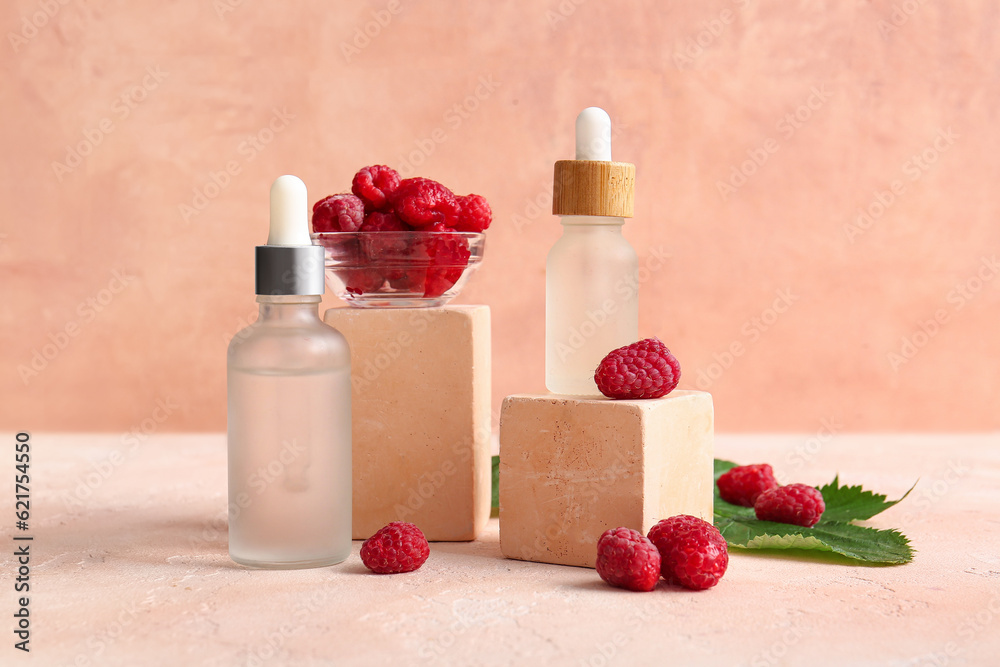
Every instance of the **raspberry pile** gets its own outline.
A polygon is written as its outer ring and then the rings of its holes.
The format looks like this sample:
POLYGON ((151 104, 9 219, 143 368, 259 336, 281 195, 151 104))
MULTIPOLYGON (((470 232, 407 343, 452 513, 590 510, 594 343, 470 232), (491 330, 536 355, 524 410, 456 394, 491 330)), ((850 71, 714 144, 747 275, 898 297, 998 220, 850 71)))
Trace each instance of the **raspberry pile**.
POLYGON ((817 524, 826 508, 822 493, 814 487, 802 484, 779 485, 769 464, 754 464, 732 468, 718 478, 717 483, 720 496, 726 502, 747 507, 753 507, 757 518, 761 520, 777 522, 809 527, 817 524))
POLYGON ((661 398, 677 387, 681 374, 679 362, 664 344, 656 338, 642 340, 610 352, 600 363, 595 372, 595 381, 602 394, 612 399, 642 399, 661 398))
POLYGON ((596 570, 602 579, 613 586, 636 591, 652 591, 661 576, 670 584, 679 585, 692 590, 703 590, 716 585, 725 573, 728 565, 728 551, 726 543, 720 532, 710 523, 690 515, 680 515, 658 522, 645 537, 639 532, 623 527, 608 530, 599 538, 596 570))
POLYGON ((403 522, 392 522, 379 530, 364 542, 361 548, 360 555, 365 566, 377 574, 388 574, 415 571, 426 561, 429 555, 429 544, 423 533, 415 524, 403 522))
MULTIPOLYGON (((312 224, 313 232, 377 232, 394 231, 483 232, 491 225, 492 211, 485 198, 476 194, 457 196, 444 185, 427 178, 401 179, 394 169, 382 164, 361 168, 352 179, 351 193, 331 195, 316 202, 313 207, 312 224)), ((440 297, 458 281, 467 266, 471 254, 466 238, 456 234, 413 239, 400 248, 396 242, 383 241, 374 236, 363 241, 364 266, 338 270, 348 292, 354 294, 374 292, 388 283, 393 289, 416 293, 428 298, 440 297), (400 266, 385 266, 384 257, 395 257, 400 266)))

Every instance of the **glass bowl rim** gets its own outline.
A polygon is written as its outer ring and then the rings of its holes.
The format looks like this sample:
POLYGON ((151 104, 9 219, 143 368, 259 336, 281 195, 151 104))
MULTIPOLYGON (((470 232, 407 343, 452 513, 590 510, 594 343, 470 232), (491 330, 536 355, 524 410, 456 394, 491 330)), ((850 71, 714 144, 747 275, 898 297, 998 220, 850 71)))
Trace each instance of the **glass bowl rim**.
POLYGON ((449 231, 427 230, 403 230, 381 231, 359 231, 349 232, 342 231, 324 232, 311 232, 310 236, 314 239, 333 238, 345 238, 364 235, 368 236, 376 234, 381 235, 414 234, 428 236, 460 236, 472 239, 485 238, 485 232, 449 231))

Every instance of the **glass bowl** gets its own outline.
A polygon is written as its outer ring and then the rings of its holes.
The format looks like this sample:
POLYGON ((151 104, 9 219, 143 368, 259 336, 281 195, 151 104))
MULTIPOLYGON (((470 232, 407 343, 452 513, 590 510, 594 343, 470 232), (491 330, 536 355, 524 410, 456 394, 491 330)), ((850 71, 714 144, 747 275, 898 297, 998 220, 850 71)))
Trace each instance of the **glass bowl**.
POLYGON ((325 274, 328 287, 352 307, 429 307, 442 305, 457 295, 482 259, 485 243, 485 234, 472 232, 403 231, 370 231, 366 232, 328 232, 312 234, 313 242, 325 248, 325 274))

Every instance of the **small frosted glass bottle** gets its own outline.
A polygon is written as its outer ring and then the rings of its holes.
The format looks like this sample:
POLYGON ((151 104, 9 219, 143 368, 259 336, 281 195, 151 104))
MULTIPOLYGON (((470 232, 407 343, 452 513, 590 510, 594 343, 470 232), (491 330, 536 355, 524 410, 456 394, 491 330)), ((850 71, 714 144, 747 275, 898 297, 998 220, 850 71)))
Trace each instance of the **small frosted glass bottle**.
POLYGON ((553 393, 587 396, 600 396, 593 376, 598 364, 610 351, 638 341, 638 262, 636 253, 622 234, 623 219, 633 214, 635 165, 611 161, 611 138, 610 119, 604 110, 593 107, 581 111, 576 124, 576 160, 558 161, 555 166, 552 213, 562 216, 563 234, 549 252, 546 264, 546 388, 553 393))
POLYGON ((259 319, 234 337, 228 348, 227 367, 229 505, 229 549, 232 560, 245 565, 266 568, 300 568, 325 566, 341 562, 350 554, 352 498, 350 351, 345 337, 321 321, 317 312, 323 290, 323 248, 311 245, 308 234, 306 186, 293 176, 282 176, 271 189, 271 232, 266 246, 257 246, 256 261, 259 319))

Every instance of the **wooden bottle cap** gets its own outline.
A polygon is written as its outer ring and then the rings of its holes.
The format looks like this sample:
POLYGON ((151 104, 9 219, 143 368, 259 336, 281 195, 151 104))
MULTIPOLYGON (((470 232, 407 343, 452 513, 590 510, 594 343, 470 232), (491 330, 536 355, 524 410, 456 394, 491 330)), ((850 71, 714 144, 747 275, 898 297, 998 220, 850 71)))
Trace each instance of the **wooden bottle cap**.
POLYGON ((586 160, 560 160, 555 163, 553 187, 553 215, 585 215, 633 218, 634 204, 635 165, 630 163, 586 160))

